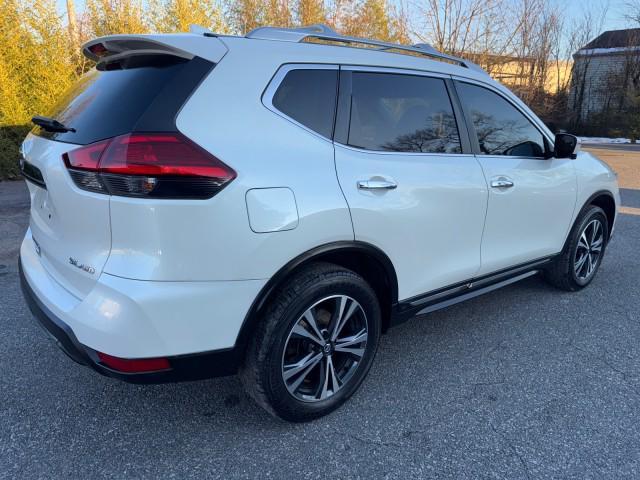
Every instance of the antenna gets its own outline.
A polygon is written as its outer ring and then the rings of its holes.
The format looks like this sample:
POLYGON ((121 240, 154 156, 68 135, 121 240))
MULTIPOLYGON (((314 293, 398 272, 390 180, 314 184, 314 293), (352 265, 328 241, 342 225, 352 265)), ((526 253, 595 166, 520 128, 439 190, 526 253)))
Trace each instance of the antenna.
POLYGON ((216 36, 216 34, 210 30, 202 26, 195 24, 191 24, 189 27, 189 32, 195 34, 203 35, 208 36, 216 36))

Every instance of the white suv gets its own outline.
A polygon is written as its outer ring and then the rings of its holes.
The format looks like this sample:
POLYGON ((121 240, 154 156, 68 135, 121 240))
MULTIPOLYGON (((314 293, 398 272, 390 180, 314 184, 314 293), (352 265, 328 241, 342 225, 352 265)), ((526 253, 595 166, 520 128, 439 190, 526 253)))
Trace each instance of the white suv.
POLYGON ((430 312, 541 272, 552 284, 567 290, 580 290, 594 278, 613 230, 619 198, 615 173, 597 158, 578 150, 576 137, 553 133, 515 96, 471 62, 439 53, 427 45, 409 47, 340 36, 324 26, 297 29, 260 28, 241 38, 199 31, 175 35, 115 35, 90 41, 82 51, 98 64, 62 100, 48 117, 33 117, 37 126, 23 143, 21 164, 31 195, 31 221, 20 251, 22 286, 33 312, 71 358, 106 375, 135 383, 199 379, 238 372, 251 396, 271 413, 291 421, 310 420, 334 410, 359 388, 373 361, 382 331, 417 314, 430 312))

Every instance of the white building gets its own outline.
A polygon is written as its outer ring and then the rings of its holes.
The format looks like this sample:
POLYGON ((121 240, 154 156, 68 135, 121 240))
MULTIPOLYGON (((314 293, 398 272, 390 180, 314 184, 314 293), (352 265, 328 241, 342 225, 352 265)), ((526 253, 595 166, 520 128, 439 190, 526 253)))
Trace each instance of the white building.
POLYGON ((576 115, 579 120, 587 120, 591 115, 608 111, 617 111, 622 110, 630 88, 640 88, 640 28, 635 29, 617 30, 605 32, 573 54, 574 65, 571 88, 569 99, 569 107, 576 115))

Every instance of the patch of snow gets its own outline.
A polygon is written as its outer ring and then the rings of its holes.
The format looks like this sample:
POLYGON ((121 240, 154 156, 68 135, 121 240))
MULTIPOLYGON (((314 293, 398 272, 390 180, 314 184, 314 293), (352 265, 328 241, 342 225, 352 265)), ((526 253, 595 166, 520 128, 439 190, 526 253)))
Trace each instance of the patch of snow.
POLYGON ((631 140, 627 138, 617 138, 595 137, 579 137, 580 142, 584 144, 626 144, 631 143, 631 140))
POLYGON ((586 49, 582 49, 577 52, 577 54, 582 56, 597 55, 603 55, 617 53, 621 53, 632 52, 640 50, 640 46, 631 46, 629 47, 622 47, 604 48, 586 49))

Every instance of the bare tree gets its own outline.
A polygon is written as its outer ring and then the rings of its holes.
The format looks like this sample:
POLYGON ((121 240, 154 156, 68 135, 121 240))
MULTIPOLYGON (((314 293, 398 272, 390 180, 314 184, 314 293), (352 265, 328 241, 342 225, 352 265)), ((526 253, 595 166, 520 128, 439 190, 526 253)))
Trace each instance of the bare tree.
POLYGON ((568 102, 568 108, 572 118, 570 124, 577 129, 589 114, 588 107, 585 111, 585 101, 590 95, 591 85, 589 81, 590 67, 594 54, 593 50, 582 48, 602 32, 605 17, 609 6, 605 4, 600 11, 587 11, 578 19, 574 21, 571 27, 566 33, 569 52, 577 52, 574 56, 574 62, 571 77, 570 94, 568 102))
POLYGON ((640 24, 640 0, 628 0, 625 5, 625 13, 624 17, 628 20, 635 24, 640 24))
POLYGON ((487 41, 498 27, 489 28, 487 23, 482 21, 498 12, 500 4, 505 3, 501 0, 427 0, 420 5, 425 21, 425 33, 417 31, 416 35, 422 40, 430 43, 438 50, 456 55, 477 50, 479 46, 487 41))

